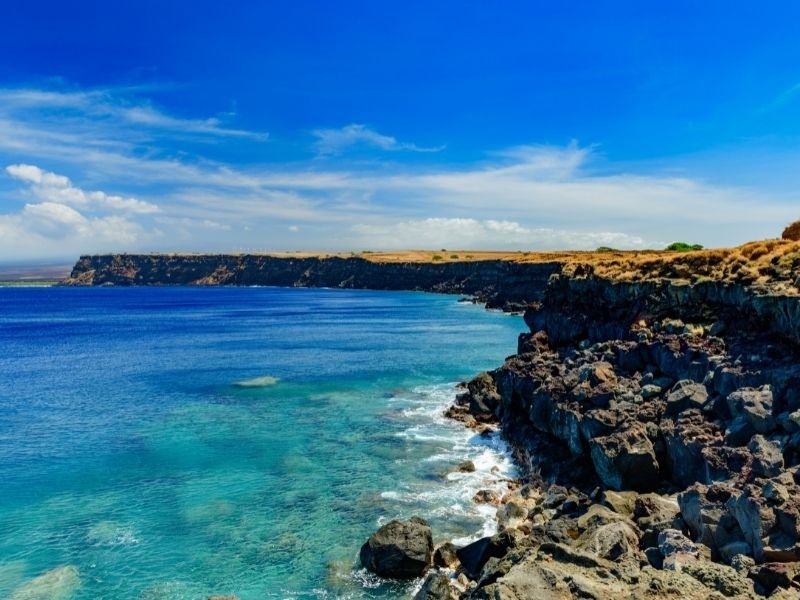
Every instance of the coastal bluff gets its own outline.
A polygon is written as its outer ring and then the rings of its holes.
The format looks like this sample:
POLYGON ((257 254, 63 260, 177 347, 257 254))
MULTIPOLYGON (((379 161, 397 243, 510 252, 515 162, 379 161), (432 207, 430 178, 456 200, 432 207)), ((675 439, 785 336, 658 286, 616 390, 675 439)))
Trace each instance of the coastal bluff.
POLYGON ((78 286, 155 286, 174 285, 197 286, 252 286, 319 287, 407 291, 422 291, 471 295, 492 307, 501 308, 508 303, 522 303, 541 297, 550 276, 560 270, 561 264, 556 261, 525 263, 502 259, 463 261, 426 262, 418 260, 384 261, 358 256, 284 256, 252 254, 113 254, 81 256, 63 285, 78 286))

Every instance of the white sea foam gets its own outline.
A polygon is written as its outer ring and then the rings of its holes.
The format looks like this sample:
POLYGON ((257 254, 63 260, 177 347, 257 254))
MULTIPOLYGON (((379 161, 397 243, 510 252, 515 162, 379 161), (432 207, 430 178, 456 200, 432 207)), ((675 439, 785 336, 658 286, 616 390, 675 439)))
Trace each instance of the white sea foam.
POLYGON ((508 480, 518 475, 508 447, 497 431, 483 437, 445 417, 443 413, 453 401, 457 392, 453 384, 418 387, 392 399, 402 416, 409 421, 409 426, 396 435, 411 441, 435 445, 437 451, 420 461, 424 464, 441 465, 443 478, 439 481, 426 480, 381 493, 382 498, 398 505, 399 512, 407 516, 415 512, 425 517, 447 521, 475 522, 477 527, 452 541, 458 544, 465 544, 496 532, 496 507, 489 505, 476 503, 471 500, 479 490, 488 489, 502 495, 508 491, 508 480), (474 472, 446 471, 465 461, 471 461, 475 467, 474 472))
POLYGON ((275 385, 279 382, 278 378, 271 376, 262 376, 251 379, 240 381, 234 383, 235 387, 248 388, 268 387, 275 385))

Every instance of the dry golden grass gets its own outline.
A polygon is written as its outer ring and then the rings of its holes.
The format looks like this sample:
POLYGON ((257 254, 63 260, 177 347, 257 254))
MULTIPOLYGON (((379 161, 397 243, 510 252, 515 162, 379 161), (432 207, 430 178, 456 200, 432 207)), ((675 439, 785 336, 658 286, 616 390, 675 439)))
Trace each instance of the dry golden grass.
POLYGON ((695 283, 703 281, 733 281, 771 288, 782 293, 797 293, 800 280, 800 242, 776 239, 748 243, 739 247, 685 252, 646 251, 582 252, 576 251, 554 252, 484 252, 463 250, 360 253, 356 255, 375 262, 450 262, 500 260, 529 263, 561 262, 566 272, 591 272, 598 276, 621 281, 646 281, 665 279, 695 283))
POLYGON ((611 251, 607 252, 575 251, 546 252, 451 250, 370 251, 339 253, 316 253, 296 252, 268 253, 272 256, 303 258, 313 257, 328 258, 334 257, 347 258, 357 257, 377 263, 434 263, 471 262, 497 260, 525 263, 561 262, 565 272, 574 274, 587 273, 619 281, 637 281, 670 280, 694 283, 704 281, 732 281, 764 287, 779 293, 797 294, 800 281, 800 241, 774 239, 748 243, 738 247, 684 252, 654 251, 611 251))

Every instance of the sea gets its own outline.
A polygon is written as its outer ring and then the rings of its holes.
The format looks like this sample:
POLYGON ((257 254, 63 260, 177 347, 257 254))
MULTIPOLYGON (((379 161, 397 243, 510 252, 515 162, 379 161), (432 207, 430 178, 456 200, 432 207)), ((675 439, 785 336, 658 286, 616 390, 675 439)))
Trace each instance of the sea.
POLYGON ((471 501, 478 489, 504 490, 515 472, 507 447, 497 434, 483 438, 441 415, 457 393, 457 383, 499 364, 514 351, 523 320, 439 294, 328 289, 244 288, 13 288, 0 288, 0 597, 15 600, 203 600, 212 595, 234 595, 240 599, 409 599, 421 582, 383 581, 360 568, 357 552, 371 532, 390 519, 420 515, 431 523, 435 541, 466 543, 495 531, 494 508, 471 501), (475 472, 456 472, 457 465, 473 460, 475 472))

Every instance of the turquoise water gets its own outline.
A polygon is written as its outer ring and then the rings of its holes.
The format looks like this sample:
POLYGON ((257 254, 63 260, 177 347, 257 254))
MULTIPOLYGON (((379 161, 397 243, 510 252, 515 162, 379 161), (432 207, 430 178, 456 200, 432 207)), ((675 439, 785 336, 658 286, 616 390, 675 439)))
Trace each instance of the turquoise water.
POLYGON ((357 567, 358 548, 371 531, 390 518, 419 514, 431 521, 436 538, 473 538, 492 530, 492 512, 469 501, 480 487, 503 488, 502 478, 514 473, 499 438, 481 439, 440 415, 454 395, 454 383, 500 363, 513 349, 523 321, 443 296, 417 293, 263 288, 5 289, 0 290, 0 596, 17 599, 202 599, 211 594, 235 594, 243 600, 270 598, 405 598, 414 587, 378 580, 357 567), (447 474, 465 458, 477 462, 475 474, 447 474))

